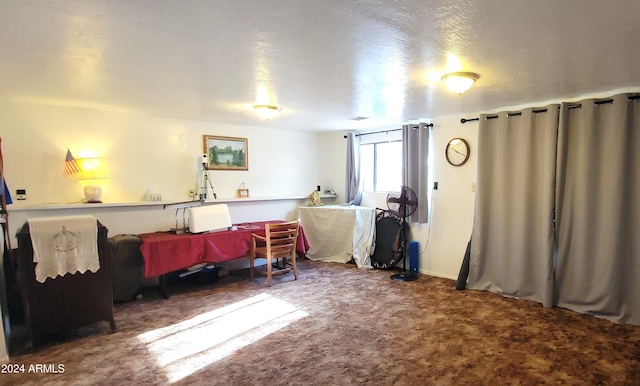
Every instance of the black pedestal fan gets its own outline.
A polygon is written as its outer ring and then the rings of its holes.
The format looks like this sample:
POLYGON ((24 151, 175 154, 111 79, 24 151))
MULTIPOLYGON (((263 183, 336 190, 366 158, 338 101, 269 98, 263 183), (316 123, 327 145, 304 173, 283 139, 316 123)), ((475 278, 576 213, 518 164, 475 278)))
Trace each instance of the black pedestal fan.
POLYGON ((419 277, 406 269, 407 253, 407 227, 406 218, 415 212, 418 206, 418 201, 416 193, 411 189, 405 186, 402 186, 400 192, 390 192, 387 197, 387 205, 389 210, 397 214, 397 216, 401 218, 400 245, 402 252, 403 267, 401 272, 390 276, 393 281, 411 281, 415 280, 419 277))

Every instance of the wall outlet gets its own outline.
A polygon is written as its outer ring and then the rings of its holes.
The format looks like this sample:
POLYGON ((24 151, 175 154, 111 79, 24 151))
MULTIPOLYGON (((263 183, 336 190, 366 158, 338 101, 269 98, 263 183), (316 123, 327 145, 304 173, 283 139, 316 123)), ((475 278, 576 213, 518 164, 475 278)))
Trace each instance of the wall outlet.
POLYGON ((471 187, 471 192, 474 193, 476 192, 476 183, 474 182, 472 182, 471 187))

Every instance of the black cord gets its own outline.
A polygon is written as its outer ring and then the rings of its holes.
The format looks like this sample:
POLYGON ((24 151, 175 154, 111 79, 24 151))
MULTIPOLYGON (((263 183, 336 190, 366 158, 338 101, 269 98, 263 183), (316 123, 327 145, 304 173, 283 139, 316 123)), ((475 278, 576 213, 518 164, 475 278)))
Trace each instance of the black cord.
MULTIPOLYGON (((430 221, 428 222, 429 228, 427 235, 427 240, 426 240, 424 249, 418 254, 421 256, 426 252, 430 239, 430 235, 433 223, 432 218, 432 212, 430 209, 429 213, 429 217, 430 221)), ((431 195, 431 204, 433 204, 433 190, 432 188, 431 195)))

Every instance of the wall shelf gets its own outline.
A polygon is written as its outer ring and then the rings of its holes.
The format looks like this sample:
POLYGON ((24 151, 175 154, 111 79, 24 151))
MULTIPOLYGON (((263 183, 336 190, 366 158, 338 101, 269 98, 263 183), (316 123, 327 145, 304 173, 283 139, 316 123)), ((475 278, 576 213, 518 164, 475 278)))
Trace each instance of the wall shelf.
MULTIPOLYGON (((70 203, 66 204, 58 203, 33 204, 33 205, 17 203, 11 204, 7 206, 8 212, 12 212, 38 210, 54 210, 77 209, 92 209, 130 207, 135 207, 162 206, 175 203, 180 201, 138 201, 140 202, 100 203, 70 203)), ((294 196, 255 197, 239 198, 222 198, 205 201, 205 205, 220 203, 236 203, 249 202, 272 201, 295 200, 307 200, 308 196, 294 196)), ((333 199, 338 197, 338 195, 321 194, 320 199, 333 199)))
MULTIPOLYGON (((206 201, 205 200, 205 204, 220 203, 225 203, 248 202, 266 201, 289 200, 304 200, 308 199, 308 196, 277 196, 275 197, 263 197, 231 198, 224 198, 206 201)), ((332 199, 338 197, 338 195, 321 194, 319 198, 327 198, 332 199)))

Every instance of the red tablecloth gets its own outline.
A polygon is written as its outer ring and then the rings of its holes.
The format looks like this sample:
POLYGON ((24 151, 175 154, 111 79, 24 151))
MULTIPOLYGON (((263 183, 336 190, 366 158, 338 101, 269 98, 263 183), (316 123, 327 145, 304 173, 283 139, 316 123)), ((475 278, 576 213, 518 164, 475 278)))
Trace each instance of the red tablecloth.
MULTIPOLYGON (((250 252, 251 242, 251 234, 254 233, 265 236, 265 223, 273 223, 284 222, 279 220, 272 221, 237 224, 239 229, 235 231, 225 231, 197 234, 175 234, 167 232, 157 232, 137 235, 143 240, 140 248, 144 262, 144 276, 148 278, 187 268, 197 264, 206 262, 217 263, 248 256, 250 252)), ((301 226, 297 242, 297 252, 304 255, 309 247, 307 239, 301 226)))

